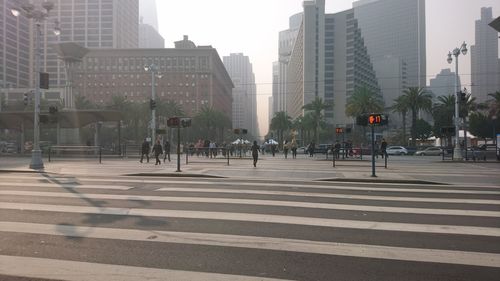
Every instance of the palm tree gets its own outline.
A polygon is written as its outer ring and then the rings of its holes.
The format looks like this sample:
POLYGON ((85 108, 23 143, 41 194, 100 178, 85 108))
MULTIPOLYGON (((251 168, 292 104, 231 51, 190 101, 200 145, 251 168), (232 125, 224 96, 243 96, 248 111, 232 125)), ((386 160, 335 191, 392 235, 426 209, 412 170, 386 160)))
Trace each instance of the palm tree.
POLYGON ((496 91, 495 93, 491 93, 487 95, 493 98, 489 101, 489 113, 490 117, 491 117, 495 116, 500 117, 500 91, 496 91))
POLYGON ((402 128, 403 134, 403 138, 405 145, 407 140, 406 137, 406 118, 409 107, 408 106, 408 102, 406 98, 407 97, 403 95, 394 100, 394 104, 391 108, 392 112, 399 113, 402 117, 402 123, 403 127, 402 128))
POLYGON ((417 129, 416 131, 417 115, 420 110, 430 111, 432 107, 432 94, 428 93, 425 89, 417 87, 411 87, 403 91, 405 95, 408 102, 409 109, 411 110, 412 125, 411 126, 411 134, 412 138, 411 145, 416 147, 417 129))
POLYGON ((381 95, 370 90, 366 87, 362 87, 357 89, 351 97, 349 97, 346 106, 346 115, 352 117, 356 117, 368 113, 378 113, 384 111, 384 104, 383 99, 381 95))
POLYGON ((195 123, 206 130, 204 135, 206 139, 207 138, 211 140, 215 137, 213 128, 214 130, 216 127, 216 111, 213 107, 207 106, 205 106, 201 108, 201 109, 197 114, 194 119, 195 123))
POLYGON ((306 110, 311 112, 313 120, 314 120, 314 139, 318 144, 319 142, 319 136, 318 131, 320 127, 320 123, 324 117, 321 113, 323 111, 327 109, 331 109, 334 105, 331 103, 325 103, 321 98, 317 97, 313 100, 313 101, 303 106, 302 109, 306 110))
POLYGON ((279 145, 281 145, 283 141, 283 135, 284 131, 289 130, 292 124, 291 119, 291 118, 286 112, 282 111, 278 112, 276 112, 274 117, 272 118, 270 128, 272 130, 276 130, 278 133, 278 141, 279 145))

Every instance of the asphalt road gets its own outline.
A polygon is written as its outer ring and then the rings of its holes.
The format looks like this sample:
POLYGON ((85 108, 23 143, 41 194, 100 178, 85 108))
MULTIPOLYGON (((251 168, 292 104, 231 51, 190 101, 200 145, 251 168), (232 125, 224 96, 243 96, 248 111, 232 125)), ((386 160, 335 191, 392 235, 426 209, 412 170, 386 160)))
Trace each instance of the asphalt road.
POLYGON ((500 280, 500 190, 499 186, 389 184, 275 180, 167 178, 162 177, 80 176, 50 174, 0 173, 0 280, 234 280, 500 280))

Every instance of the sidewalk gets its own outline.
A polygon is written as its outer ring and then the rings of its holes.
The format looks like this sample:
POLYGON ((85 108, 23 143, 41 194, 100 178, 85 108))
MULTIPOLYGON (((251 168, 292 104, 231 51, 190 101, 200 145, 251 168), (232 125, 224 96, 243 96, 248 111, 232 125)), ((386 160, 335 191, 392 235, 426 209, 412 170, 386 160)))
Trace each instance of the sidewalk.
MULTIPOLYGON (((228 167, 226 159, 212 159, 201 157, 191 157, 187 166, 184 159, 181 155, 181 172, 176 172, 177 168, 176 156, 172 156, 172 161, 158 166, 154 166, 154 159, 147 163, 140 164, 137 158, 102 158, 102 165, 95 158, 80 159, 72 158, 52 159, 51 163, 44 157, 44 172, 62 174, 104 176, 114 175, 119 176, 135 175, 154 176, 181 176, 239 178, 261 180, 299 180, 303 181, 322 180, 361 182, 410 183, 426 182, 431 183, 500 186, 500 162, 475 162, 459 163, 447 161, 443 162, 439 157, 394 156, 389 158, 388 169, 384 168, 384 159, 378 158, 376 164, 376 177, 372 177, 371 158, 366 158, 362 160, 338 160, 334 168, 331 160, 325 160, 324 155, 319 155, 313 158, 300 154, 297 159, 285 158, 281 155, 272 156, 266 155, 260 157, 256 169, 252 165, 251 158, 231 159, 228 167)), ((8 157, 0 156, 0 172, 40 172, 29 169, 30 157, 8 157)))

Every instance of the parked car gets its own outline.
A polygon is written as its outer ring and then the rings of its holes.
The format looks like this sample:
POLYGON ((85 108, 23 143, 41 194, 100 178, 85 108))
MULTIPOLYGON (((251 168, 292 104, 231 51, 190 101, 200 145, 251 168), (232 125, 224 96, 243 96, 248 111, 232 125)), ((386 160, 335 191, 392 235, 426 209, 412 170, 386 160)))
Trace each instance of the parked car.
POLYGON ((423 150, 419 150, 415 152, 415 155, 420 156, 424 156, 428 155, 433 156, 437 156, 445 154, 447 154, 446 150, 440 147, 429 147, 423 150))
POLYGON ((387 147, 386 151, 388 155, 408 155, 408 151, 405 147, 399 146, 391 146, 387 147))

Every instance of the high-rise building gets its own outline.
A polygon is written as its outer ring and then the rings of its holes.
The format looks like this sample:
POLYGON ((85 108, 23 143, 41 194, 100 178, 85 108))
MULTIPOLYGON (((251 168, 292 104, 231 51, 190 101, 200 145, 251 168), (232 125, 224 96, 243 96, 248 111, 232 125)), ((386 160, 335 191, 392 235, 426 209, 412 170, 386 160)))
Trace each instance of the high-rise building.
MULTIPOLYGON (((50 23, 44 24, 44 40, 42 44, 42 69, 50 74, 50 87, 61 87, 65 85, 66 81, 66 71, 64 63, 57 56, 52 45, 61 42, 75 42, 82 46, 89 48, 138 48, 138 42, 139 8, 138 0, 102 0, 98 1, 88 0, 56 0, 54 9, 51 13, 53 19, 57 19, 60 23, 61 32, 59 36, 54 35, 51 31, 53 27, 50 23)), ((44 0, 34 0, 38 4, 44 0)))
POLYGON ((24 16, 15 17, 11 12, 11 8, 17 7, 19 1, 11 0, 0 0, 0 88, 6 89, 13 88, 26 88, 29 86, 30 74, 29 62, 30 52, 30 21, 24 16))
POLYGON ((500 85, 499 70, 500 70, 498 54, 498 32, 488 25, 493 20, 492 9, 491 7, 483 7, 481 10, 481 18, 475 22, 475 45, 471 46, 471 93, 473 97, 475 97, 477 102, 484 102, 489 99, 488 94, 498 91, 500 85))
MULTIPOLYGON (((182 107, 187 116, 193 116, 205 106, 211 107, 225 113, 231 112, 232 99, 231 94, 233 84, 216 50, 209 46, 191 46, 186 42, 182 44, 178 44, 179 48, 149 49, 90 49, 83 61, 76 69, 73 82, 75 94, 83 95, 92 102, 103 105, 109 103, 113 96, 125 97, 128 101, 142 103, 147 102, 151 97, 152 84, 151 73, 144 70, 144 66, 154 64, 156 65, 161 76, 155 80, 156 92, 156 99, 175 102, 182 107)), ((184 41, 188 41, 186 36, 184 41)))
POLYGON ((286 112, 293 119, 304 115, 303 106, 309 103, 318 97, 327 103, 334 103, 334 108, 325 110, 326 121, 331 125, 352 123, 351 119, 346 117, 345 110, 348 97, 353 94, 356 89, 366 87, 376 93, 380 91, 370 58, 352 9, 336 14, 324 14, 324 1, 305 1, 304 6, 303 19, 300 25, 290 53, 290 57, 286 65, 286 112))
MULTIPOLYGON (((430 79, 430 84, 428 90, 432 92, 435 97, 442 96, 447 96, 452 95, 456 92, 455 83, 455 78, 456 74, 449 69, 442 69, 439 74, 437 74, 435 78, 430 79)), ((458 84, 457 88, 461 88, 460 77, 458 77, 458 84)))
POLYGON ((158 21, 156 1, 154 0, 139 0, 139 13, 140 17, 139 32, 139 48, 164 48, 165 44, 165 40, 159 33, 158 21))
POLYGON ((299 29, 301 26, 303 13, 299 13, 289 17, 289 29, 279 32, 279 44, 278 48, 279 58, 277 66, 273 65, 273 74, 274 72, 274 67, 277 67, 277 79, 272 83, 278 87, 274 93, 273 91, 273 106, 272 117, 276 112, 287 111, 287 89, 289 85, 287 83, 287 69, 290 59, 292 51, 299 29))
POLYGON ((144 19, 143 20, 143 23, 152 26, 155 30, 159 31, 158 20, 158 13, 157 9, 156 0, 139 0, 139 12, 140 18, 144 19))
POLYGON ((233 128, 245 128, 254 136, 259 136, 259 132, 257 116, 257 102, 255 78, 253 71, 252 65, 248 56, 246 56, 241 53, 233 53, 228 56, 223 56, 223 62, 233 82, 235 87, 233 91, 233 106, 232 110, 233 128))
POLYGON ((154 29, 151 25, 143 23, 139 23, 139 48, 164 48, 165 46, 165 41, 163 37, 159 34, 157 30, 154 29))
POLYGON ((401 95, 403 90, 408 87, 426 87, 426 45, 425 0, 361 0, 353 3, 354 14, 370 59, 373 65, 386 106, 391 106, 396 98, 401 95))

